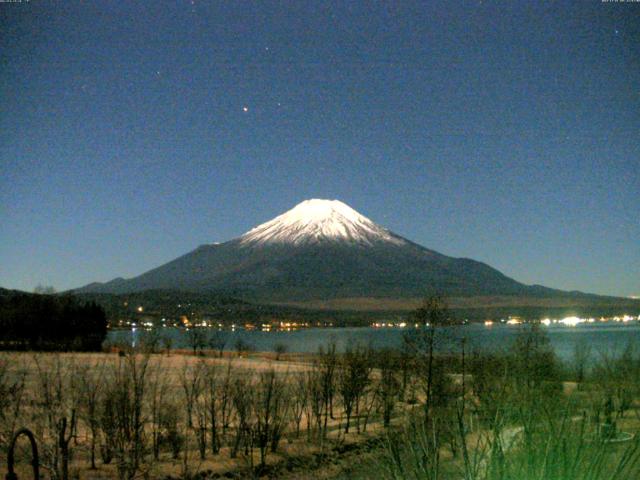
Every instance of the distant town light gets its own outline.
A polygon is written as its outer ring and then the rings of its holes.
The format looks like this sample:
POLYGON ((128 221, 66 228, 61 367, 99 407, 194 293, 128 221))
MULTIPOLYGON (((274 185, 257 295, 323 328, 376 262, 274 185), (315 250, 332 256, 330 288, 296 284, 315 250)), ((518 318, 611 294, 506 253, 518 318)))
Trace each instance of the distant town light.
POLYGON ((578 317, 573 316, 571 317, 566 317, 558 322, 567 326, 576 326, 581 323, 585 322, 585 319, 582 319, 578 317))

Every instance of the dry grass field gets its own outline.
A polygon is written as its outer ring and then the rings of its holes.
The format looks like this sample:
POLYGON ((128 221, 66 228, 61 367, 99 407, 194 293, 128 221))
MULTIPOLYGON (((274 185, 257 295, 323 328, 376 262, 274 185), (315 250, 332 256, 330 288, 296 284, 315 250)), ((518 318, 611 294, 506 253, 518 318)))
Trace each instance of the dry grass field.
MULTIPOLYGON (((339 381, 335 356, 284 355, 277 361, 272 354, 230 355, 220 358, 213 352, 195 356, 185 351, 168 354, 116 353, 13 353, 0 355, 0 387, 6 395, 2 403, 0 473, 6 475, 6 448, 12 433, 23 426, 32 429, 38 440, 44 478, 82 478, 187 477, 198 472, 242 478, 255 472, 280 476, 308 470, 308 463, 333 455, 345 445, 370 441, 383 431, 377 387, 380 375, 367 366, 366 379, 350 414, 351 430, 345 434, 346 416, 337 385, 339 381), (60 434, 69 438, 66 455, 60 443, 60 434), (66 417, 67 429, 63 431, 60 422, 66 417), (104 450, 111 450, 111 458, 106 458, 104 450), (63 455, 67 456, 68 465, 63 467, 63 455), (109 409, 121 411, 110 416, 109 409)), ((19 445, 16 469, 20 479, 31 476, 24 439, 19 445)))
MULTIPOLYGON (((585 364, 585 351, 576 351, 574 362, 559 364, 541 330, 531 328, 503 355, 457 352, 445 357, 432 355, 426 330, 423 344, 413 351, 374 351, 356 344, 340 355, 330 346, 314 355, 258 353, 219 356, 212 352, 147 353, 138 351, 103 353, 0 353, 0 475, 7 475, 7 448, 14 432, 27 426, 38 440, 42 478, 60 479, 211 478, 359 479, 388 478, 507 480, 512 479, 631 479, 640 477, 640 354, 631 346, 620 355, 585 364)), ((16 452, 18 478, 31 478, 27 442, 22 439, 16 452)))

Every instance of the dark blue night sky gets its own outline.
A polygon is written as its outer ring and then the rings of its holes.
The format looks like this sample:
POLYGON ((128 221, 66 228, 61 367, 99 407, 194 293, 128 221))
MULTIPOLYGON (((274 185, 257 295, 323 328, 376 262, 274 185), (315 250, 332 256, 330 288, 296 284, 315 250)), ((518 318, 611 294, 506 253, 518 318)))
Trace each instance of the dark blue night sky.
POLYGON ((564 2, 277 2, 47 2, 0 3, 0 286, 30 290, 39 283, 66 289, 119 276, 134 276, 204 244, 231 239, 308 198, 339 199, 380 224, 420 244, 449 255, 470 257, 487 263, 520 281, 605 294, 640 296, 640 3, 564 2))

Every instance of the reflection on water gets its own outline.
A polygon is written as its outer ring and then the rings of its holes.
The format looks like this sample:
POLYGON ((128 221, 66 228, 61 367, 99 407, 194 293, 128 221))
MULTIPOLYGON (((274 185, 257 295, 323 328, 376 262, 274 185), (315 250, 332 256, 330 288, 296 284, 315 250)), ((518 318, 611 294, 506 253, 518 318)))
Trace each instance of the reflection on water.
MULTIPOLYGON (((333 341, 339 350, 343 350, 349 342, 361 342, 370 345, 374 348, 394 348, 402 345, 404 335, 415 335, 419 331, 414 329, 359 327, 361 328, 326 328, 271 332, 238 330, 220 332, 226 339, 226 350, 234 350, 238 341, 244 342, 258 351, 274 351, 276 346, 284 344, 289 352, 311 353, 333 341)), ((577 342, 589 344, 594 355, 621 352, 630 342, 640 347, 640 324, 633 322, 599 323, 581 323, 571 326, 561 323, 551 323, 545 330, 558 356, 566 360, 570 360, 577 342)), ((456 349, 463 337, 472 350, 500 350, 508 347, 521 327, 497 323, 490 326, 474 324, 444 329, 440 346, 442 350, 456 349)), ((134 345, 138 344, 145 332, 138 329, 110 331, 106 340, 113 342, 124 342, 134 345)), ((182 328, 161 328, 162 335, 171 335, 173 348, 189 348, 186 332, 182 328)))

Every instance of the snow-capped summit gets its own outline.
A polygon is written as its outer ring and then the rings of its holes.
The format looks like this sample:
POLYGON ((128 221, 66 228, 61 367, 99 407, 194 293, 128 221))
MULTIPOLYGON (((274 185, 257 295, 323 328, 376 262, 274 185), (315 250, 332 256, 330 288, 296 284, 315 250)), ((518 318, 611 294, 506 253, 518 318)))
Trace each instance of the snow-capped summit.
POLYGON ((372 221, 339 200, 310 199, 302 202, 290 210, 272 220, 258 226, 243 235, 240 239, 241 244, 271 244, 275 243, 296 245, 320 243, 327 241, 346 241, 368 245, 380 242, 389 242, 400 245, 405 243, 404 239, 395 235, 372 221))

